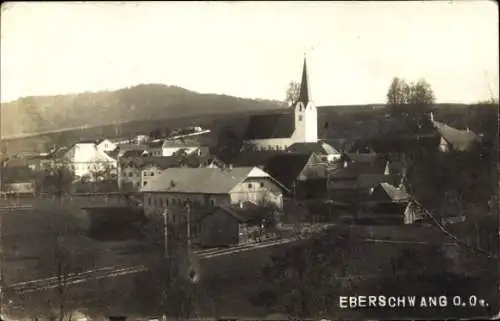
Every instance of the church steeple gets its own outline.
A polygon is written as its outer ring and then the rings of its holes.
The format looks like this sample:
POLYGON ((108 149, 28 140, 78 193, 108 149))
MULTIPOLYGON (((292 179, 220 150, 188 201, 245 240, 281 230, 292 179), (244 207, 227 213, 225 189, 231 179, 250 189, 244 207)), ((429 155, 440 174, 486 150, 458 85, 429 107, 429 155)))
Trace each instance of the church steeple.
POLYGON ((310 97, 310 93, 308 81, 309 77, 308 78, 307 68, 306 57, 304 57, 303 69, 299 96, 298 101, 303 103, 306 106, 309 101, 310 97))

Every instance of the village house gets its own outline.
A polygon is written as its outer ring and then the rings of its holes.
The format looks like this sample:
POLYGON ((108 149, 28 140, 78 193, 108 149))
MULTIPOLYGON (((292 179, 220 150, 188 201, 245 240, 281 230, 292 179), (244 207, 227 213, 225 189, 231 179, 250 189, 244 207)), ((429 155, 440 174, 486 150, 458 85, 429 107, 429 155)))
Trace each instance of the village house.
POLYGON ((430 119, 439 136, 439 147, 438 147, 441 152, 458 151, 466 151, 470 149, 474 144, 480 140, 479 136, 474 133, 468 129, 464 130, 460 130, 447 125, 434 119, 433 113, 431 113, 430 119))
MULTIPOLYGON (((313 152, 303 153, 295 153, 289 152, 274 155, 268 159, 263 169, 292 192, 296 192, 295 189, 303 182, 308 180, 321 178, 326 179, 328 174, 327 167, 327 163, 323 160, 321 156, 313 152)), ((324 188, 326 189, 326 182, 325 180, 324 188)))
POLYGON ((144 209, 146 216, 156 215, 173 206, 175 207, 188 202, 196 206, 209 206, 233 204, 239 204, 239 202, 270 203, 281 209, 283 202, 283 194, 287 189, 267 173, 256 167, 244 167, 220 169, 216 168, 169 168, 149 181, 147 185, 143 186, 144 200, 144 209))
POLYGON ((148 153, 149 154, 153 156, 161 156, 163 155, 163 151, 162 147, 164 143, 164 141, 160 139, 161 140, 156 140, 152 141, 147 144, 147 148, 146 150, 148 153))
POLYGON ((267 150, 265 149, 278 150, 284 150, 296 143, 316 143, 318 140, 318 124, 317 108, 311 100, 306 61, 304 58, 301 85, 298 100, 287 112, 252 116, 244 135, 244 145, 246 149, 267 150))
POLYGON ((105 152, 111 152, 117 149, 118 145, 117 145, 113 143, 108 139, 98 139, 100 140, 96 140, 96 146, 98 150, 105 152))
POLYGON ((148 184, 149 180, 153 179, 166 169, 174 167, 187 167, 198 168, 202 167, 211 168, 222 168, 227 166, 215 156, 209 153, 203 154, 199 151, 193 153, 188 155, 178 155, 165 157, 161 156, 150 156, 149 154, 139 151, 128 151, 119 159, 118 178, 118 185, 120 189, 138 191, 148 184))
POLYGON ((314 153, 319 156, 320 156, 323 161, 329 162, 333 162, 339 159, 342 154, 328 143, 321 141, 316 142, 309 142, 311 143, 303 142, 293 144, 287 148, 290 152, 301 153, 314 153))
POLYGON ((141 187, 146 184, 148 179, 156 174, 158 174, 165 169, 172 167, 178 166, 178 160, 173 157, 157 157, 153 156, 149 157, 142 154, 142 153, 138 156, 132 157, 122 157, 119 159, 118 176, 118 186, 120 190, 135 191, 140 191, 141 187))
POLYGON ((328 176, 328 189, 329 197, 334 200, 350 202, 358 201, 367 197, 372 189, 380 183, 384 182, 398 185, 404 173, 397 162, 391 162, 376 154, 361 154, 344 154, 341 158, 336 167, 331 167, 328 176))
POLYGON ((357 219, 363 219, 382 224, 411 224, 418 220, 422 219, 422 215, 418 212, 413 204, 408 208, 410 201, 410 197, 403 185, 397 186, 384 182, 382 182, 371 188, 370 189, 369 194, 363 204, 358 208, 357 219))
POLYGON ((208 152, 209 148, 208 146, 203 146, 199 140, 192 138, 188 138, 190 139, 185 139, 165 140, 162 145, 162 156, 172 156, 182 150, 186 154, 190 154, 196 151, 201 149, 203 153, 208 152))
POLYGON ((217 205, 210 214, 201 219, 197 242, 203 247, 220 247, 244 244, 255 241, 275 231, 274 228, 274 214, 272 210, 264 208, 249 202, 241 203, 233 205, 217 205))
POLYGON ((277 155, 280 155, 289 152, 285 150, 265 150, 261 151, 251 150, 246 149, 248 150, 243 150, 230 160, 228 161, 235 167, 250 167, 255 166, 260 168, 264 168, 269 159, 277 155))
POLYGON ((76 179, 87 177, 91 180, 99 179, 95 177, 98 172, 102 172, 103 175, 116 175, 117 164, 117 160, 112 158, 105 152, 99 149, 95 141, 80 141, 67 150, 62 158, 70 163, 74 170, 76 179))
MULTIPOLYGON (((40 171, 57 163, 62 164, 73 170, 75 176, 75 180, 85 179, 94 180, 112 177, 117 174, 117 160, 109 155, 109 153, 99 149, 96 140, 83 140, 74 144, 69 148, 65 147, 61 147, 46 154, 29 158, 29 167, 35 171, 40 171)), ((101 148, 105 148, 101 141, 101 148)), ((113 148, 109 144, 108 148, 113 148)))

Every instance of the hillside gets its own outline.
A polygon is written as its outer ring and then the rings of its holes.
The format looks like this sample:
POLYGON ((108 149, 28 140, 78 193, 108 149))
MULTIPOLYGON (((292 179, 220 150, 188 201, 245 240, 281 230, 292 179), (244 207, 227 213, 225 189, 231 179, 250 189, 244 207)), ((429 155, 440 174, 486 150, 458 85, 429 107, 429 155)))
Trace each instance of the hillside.
POLYGON ((246 111, 261 111, 279 108, 281 103, 272 101, 245 99, 230 96, 213 94, 203 94, 187 90, 183 88, 158 84, 148 84, 112 91, 90 92, 68 95, 24 97, 1 105, 0 133, 3 139, 45 132, 88 127, 94 127, 117 123, 185 117, 203 116, 209 114, 225 114, 246 111))

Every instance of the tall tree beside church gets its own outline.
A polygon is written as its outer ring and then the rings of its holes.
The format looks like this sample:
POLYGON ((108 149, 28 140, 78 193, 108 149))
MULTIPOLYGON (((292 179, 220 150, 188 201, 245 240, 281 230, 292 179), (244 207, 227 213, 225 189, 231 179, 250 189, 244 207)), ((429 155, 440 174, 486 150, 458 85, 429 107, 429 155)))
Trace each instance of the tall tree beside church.
POLYGON ((295 81, 291 81, 288 85, 288 89, 287 87, 285 102, 290 105, 294 105, 297 101, 299 97, 301 84, 300 83, 295 81))

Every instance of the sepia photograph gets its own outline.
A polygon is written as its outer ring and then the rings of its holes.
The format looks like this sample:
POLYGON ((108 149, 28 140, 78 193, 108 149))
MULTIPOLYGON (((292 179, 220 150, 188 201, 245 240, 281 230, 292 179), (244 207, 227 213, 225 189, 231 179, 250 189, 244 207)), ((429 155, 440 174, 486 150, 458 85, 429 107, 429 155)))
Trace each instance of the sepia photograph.
POLYGON ((319 320, 377 320, 500 319, 499 33, 497 1, 243 1, 1 2, 0 55, 0 321, 22 321, 319 320))

